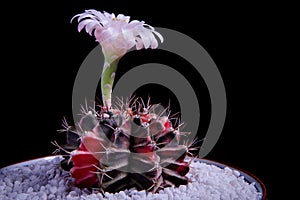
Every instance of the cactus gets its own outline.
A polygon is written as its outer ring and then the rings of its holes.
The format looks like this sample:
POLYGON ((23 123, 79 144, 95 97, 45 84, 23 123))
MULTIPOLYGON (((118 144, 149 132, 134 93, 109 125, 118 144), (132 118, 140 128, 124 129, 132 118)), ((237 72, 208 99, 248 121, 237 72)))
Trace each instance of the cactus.
POLYGON ((78 16, 78 30, 80 31, 84 28, 90 35, 94 34, 95 38, 101 45, 105 60, 101 78, 102 105, 99 110, 87 109, 82 109, 82 117, 79 123, 79 131, 67 125, 65 119, 63 125, 68 135, 74 138, 67 141, 67 150, 55 143, 61 151, 67 152, 68 156, 62 162, 63 168, 70 171, 70 175, 75 178, 77 186, 91 188, 97 187, 103 192, 114 192, 134 187, 141 190, 156 192, 165 187, 172 186, 177 186, 188 183, 188 178, 184 175, 188 174, 190 161, 185 160, 194 154, 190 153, 195 150, 189 138, 189 133, 181 132, 179 120, 170 116, 163 111, 159 113, 154 112, 156 106, 145 105, 142 99, 135 98, 124 103, 120 101, 117 108, 111 102, 111 93, 118 62, 127 51, 134 46, 138 49, 151 47, 156 48, 158 44, 154 34, 163 42, 163 37, 150 26, 136 20, 129 22, 129 17, 122 15, 115 16, 114 14, 103 13, 93 10, 88 10, 84 13, 76 16, 71 21, 78 16))
POLYGON ((157 114, 153 112, 154 106, 143 107, 139 101, 135 101, 135 105, 130 107, 128 103, 119 109, 112 109, 108 112, 103 108, 98 111, 85 111, 79 123, 80 131, 80 144, 78 148, 70 153, 70 158, 72 165, 70 173, 76 180, 76 184, 81 187, 95 187, 99 188, 104 192, 115 192, 134 187, 140 190, 144 189, 152 192, 156 192, 165 187, 172 186, 177 186, 188 183, 188 178, 184 175, 188 174, 190 162, 185 159, 187 156, 191 156, 190 151, 191 149, 188 140, 188 133, 184 133, 179 130, 180 124, 175 128, 172 124, 172 120, 166 115, 157 114))

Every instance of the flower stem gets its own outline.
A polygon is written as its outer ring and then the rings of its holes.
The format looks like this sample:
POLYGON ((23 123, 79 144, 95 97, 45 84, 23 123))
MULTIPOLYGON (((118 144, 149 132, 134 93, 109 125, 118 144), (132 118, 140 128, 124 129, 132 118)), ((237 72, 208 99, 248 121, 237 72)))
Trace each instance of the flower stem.
POLYGON ((107 109, 108 111, 111 107, 111 101, 112 89, 115 77, 115 73, 117 69, 119 59, 117 59, 111 62, 105 61, 102 73, 101 83, 102 99, 103 103, 103 107, 107 109))

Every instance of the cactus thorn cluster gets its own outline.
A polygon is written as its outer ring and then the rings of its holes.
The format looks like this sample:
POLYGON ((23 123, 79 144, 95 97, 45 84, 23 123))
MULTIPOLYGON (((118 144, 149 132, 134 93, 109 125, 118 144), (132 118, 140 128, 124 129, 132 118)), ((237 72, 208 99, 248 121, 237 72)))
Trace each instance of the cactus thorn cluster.
MULTIPOLYGON (((104 107, 100 107, 99 111, 91 110, 82 110, 82 117, 79 122, 79 130, 77 130, 77 140, 73 140, 67 141, 67 146, 73 147, 64 161, 64 165, 68 164, 71 176, 75 178, 77 185, 81 187, 98 188, 103 192, 115 192, 134 187, 139 190, 146 190, 152 192, 156 192, 166 187, 173 186, 177 187, 188 183, 188 179, 185 175, 189 172, 190 159, 195 155, 191 152, 196 149, 192 145, 194 141, 190 140, 188 132, 182 132, 180 129, 181 124, 178 118, 170 116, 170 112, 166 113, 167 109, 155 114, 155 105, 145 105, 143 101, 137 98, 131 100, 126 103, 120 102, 116 108, 108 110, 104 107)), ((75 134, 74 129, 67 125, 65 120, 63 125, 68 134, 75 134)))

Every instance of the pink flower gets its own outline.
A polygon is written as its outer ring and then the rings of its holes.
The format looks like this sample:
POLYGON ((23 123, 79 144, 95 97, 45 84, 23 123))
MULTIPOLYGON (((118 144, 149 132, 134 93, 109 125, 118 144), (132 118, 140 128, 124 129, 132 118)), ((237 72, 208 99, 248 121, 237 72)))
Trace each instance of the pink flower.
POLYGON ((115 16, 115 14, 110 14, 106 12, 101 12, 91 9, 81 14, 75 15, 71 21, 78 16, 78 29, 79 33, 83 28, 91 35, 94 35, 97 41, 101 44, 104 55, 107 61, 112 61, 122 56, 130 49, 135 46, 137 50, 144 48, 146 49, 150 47, 153 49, 157 48, 158 44, 155 34, 163 43, 163 37, 150 26, 141 21, 134 20, 130 22, 130 17, 122 14, 115 16))

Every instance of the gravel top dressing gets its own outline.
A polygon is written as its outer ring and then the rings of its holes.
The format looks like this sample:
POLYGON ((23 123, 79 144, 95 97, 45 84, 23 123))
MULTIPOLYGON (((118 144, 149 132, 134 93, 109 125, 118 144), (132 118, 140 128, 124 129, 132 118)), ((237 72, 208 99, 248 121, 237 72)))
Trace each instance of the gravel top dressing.
POLYGON ((134 189, 122 191, 114 194, 108 193, 102 194, 96 191, 92 192, 86 189, 81 189, 74 186, 74 180, 64 171, 60 169, 59 164, 62 158, 58 156, 45 159, 38 159, 34 162, 28 162, 18 164, 13 166, 0 169, 0 200, 12 199, 23 200, 55 200, 59 199, 74 200, 96 200, 100 199, 119 200, 161 200, 182 200, 214 200, 221 199, 254 200, 261 199, 262 194, 257 191, 255 184, 246 182, 243 176, 241 176, 239 171, 230 169, 229 167, 222 168, 194 160, 191 165, 191 168, 187 176, 191 182, 187 185, 183 185, 178 188, 168 187, 156 194, 148 193, 144 190, 138 191, 134 189))

